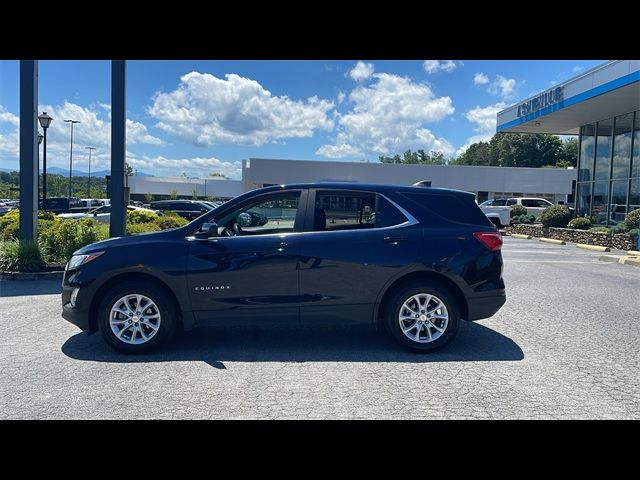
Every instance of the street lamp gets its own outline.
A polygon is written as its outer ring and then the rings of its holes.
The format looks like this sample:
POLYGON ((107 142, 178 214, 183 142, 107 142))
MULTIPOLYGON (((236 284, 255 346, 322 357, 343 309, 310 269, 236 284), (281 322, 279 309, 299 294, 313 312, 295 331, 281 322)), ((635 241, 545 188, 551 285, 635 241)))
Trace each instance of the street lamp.
POLYGON ((39 173, 40 165, 40 161, 39 156, 40 146, 44 137, 43 136, 39 131, 37 135, 38 139, 38 166, 37 170, 38 180, 38 199, 40 195, 39 193, 40 191, 40 171, 39 173))
POLYGON ((92 150, 95 150, 95 147, 86 146, 85 149, 88 149, 89 153, 89 165, 88 178, 88 193, 87 198, 91 198, 91 193, 90 189, 91 185, 91 156, 92 150))
POLYGON ((42 191, 43 205, 43 209, 45 209, 46 195, 47 190, 46 185, 46 138, 47 130, 53 118, 49 116, 46 112, 43 112, 38 118, 40 124, 43 129, 44 133, 43 140, 44 138, 43 155, 43 178, 42 191))
POLYGON ((70 148, 70 161, 69 184, 69 191, 68 195, 69 199, 70 200, 72 196, 72 163, 73 141, 73 128, 74 124, 79 123, 81 122, 79 121, 77 121, 68 119, 63 121, 71 124, 70 148))

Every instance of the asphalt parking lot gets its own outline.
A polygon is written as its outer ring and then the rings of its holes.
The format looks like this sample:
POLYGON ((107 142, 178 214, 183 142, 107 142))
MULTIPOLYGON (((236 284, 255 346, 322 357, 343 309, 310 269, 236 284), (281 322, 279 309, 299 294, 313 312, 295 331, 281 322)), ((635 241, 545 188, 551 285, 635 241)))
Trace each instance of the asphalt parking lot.
POLYGON ((287 329, 211 328, 183 334, 162 353, 129 358, 112 352, 98 336, 87 337, 60 317, 59 281, 4 281, 0 289, 0 419, 126 418, 314 418, 341 419, 392 418, 415 419, 466 418, 490 419, 517 418, 594 418, 611 419, 640 418, 640 268, 598 261, 598 252, 505 237, 504 255, 508 302, 494 317, 475 323, 463 323, 456 341, 439 353, 423 356, 404 352, 383 335, 362 327, 287 329))

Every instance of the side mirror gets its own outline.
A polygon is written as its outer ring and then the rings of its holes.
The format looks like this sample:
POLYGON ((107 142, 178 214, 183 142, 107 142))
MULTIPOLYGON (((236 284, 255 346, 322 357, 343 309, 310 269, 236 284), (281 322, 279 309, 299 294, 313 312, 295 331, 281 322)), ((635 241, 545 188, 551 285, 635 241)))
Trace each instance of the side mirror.
POLYGON ((218 236, 218 227, 217 223, 213 222, 203 223, 201 226, 199 231, 195 233, 194 237, 197 239, 205 240, 210 238, 214 238, 218 236))
POLYGON ((251 227, 252 225, 252 216, 245 212, 242 213, 237 216, 236 220, 236 224, 237 223, 242 227, 251 227))

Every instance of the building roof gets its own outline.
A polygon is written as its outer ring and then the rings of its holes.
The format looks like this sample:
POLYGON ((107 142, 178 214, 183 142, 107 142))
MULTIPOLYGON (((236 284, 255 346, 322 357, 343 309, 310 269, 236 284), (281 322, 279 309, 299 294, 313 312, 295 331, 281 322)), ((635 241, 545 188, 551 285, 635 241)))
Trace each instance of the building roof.
POLYGON ((497 132, 525 133, 578 134, 580 126, 634 111, 640 109, 640 60, 612 60, 583 73, 507 108, 497 114, 497 132))

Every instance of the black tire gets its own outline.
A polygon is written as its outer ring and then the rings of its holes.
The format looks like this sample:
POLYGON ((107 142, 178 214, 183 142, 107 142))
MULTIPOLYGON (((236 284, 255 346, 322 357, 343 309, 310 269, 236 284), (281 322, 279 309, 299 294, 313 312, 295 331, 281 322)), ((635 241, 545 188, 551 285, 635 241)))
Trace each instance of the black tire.
MULTIPOLYGON (((177 308, 171 300, 164 289, 151 283, 135 280, 131 280, 121 283, 108 291, 98 308, 98 325, 102 336, 108 345, 120 352, 128 354, 137 354, 150 353, 166 343, 174 336, 178 319, 177 308), (160 324, 157 332, 146 343, 136 344, 125 343, 114 334, 109 323, 109 315, 114 303, 127 294, 140 294, 146 296, 157 305, 160 316, 160 324)), ((139 333, 137 337, 141 338, 139 333)))
MULTIPOLYGON (((391 295, 384 307, 384 321, 391 337, 403 347, 408 350, 419 353, 429 353, 440 349, 452 341, 457 333, 460 321, 460 310, 454 296, 449 290, 438 284, 430 282, 415 281, 399 285, 391 295), (421 343, 407 337, 401 329, 399 320, 400 310, 406 300, 415 295, 422 293, 433 295, 442 301, 448 312, 448 322, 444 331, 439 337, 429 343, 421 343)), ((438 333, 431 326, 430 331, 436 334, 438 333)), ((423 334, 426 338, 426 333, 424 329, 423 334)))

